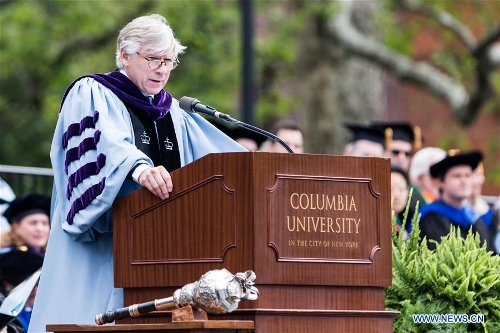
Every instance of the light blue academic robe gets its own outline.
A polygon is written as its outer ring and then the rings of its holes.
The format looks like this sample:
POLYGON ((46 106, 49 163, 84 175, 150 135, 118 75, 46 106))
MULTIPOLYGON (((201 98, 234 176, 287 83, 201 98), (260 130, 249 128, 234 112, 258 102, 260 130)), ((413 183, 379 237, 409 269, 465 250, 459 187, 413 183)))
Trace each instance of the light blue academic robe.
MULTIPOLYGON (((126 179, 130 171, 141 162, 153 166, 152 161, 134 145, 134 136, 130 115, 122 101, 107 88, 93 79, 87 77, 78 81, 69 92, 60 113, 51 148, 51 157, 54 173, 54 191, 52 199, 51 232, 29 329, 29 333, 44 332, 47 324, 95 324, 95 315, 123 307, 123 291, 113 287, 113 247, 111 209, 114 199, 140 187, 137 183, 126 179), (105 164, 97 168, 96 174, 84 179, 68 192, 68 178, 87 163, 96 163, 98 154, 105 155, 105 164), (74 199, 99 182, 103 182, 102 191, 87 207, 79 211, 67 221, 74 199), (82 143, 82 138, 95 137, 96 131, 101 132, 94 150, 88 150, 65 168, 66 152, 82 143), (62 139, 71 124, 77 124, 93 116, 95 126, 85 128, 79 136, 66 137, 66 149, 63 148, 62 139)), ((173 101, 170 109, 179 147, 181 167, 211 152, 240 152, 246 150, 197 114, 186 112, 179 107, 177 99, 173 101)))

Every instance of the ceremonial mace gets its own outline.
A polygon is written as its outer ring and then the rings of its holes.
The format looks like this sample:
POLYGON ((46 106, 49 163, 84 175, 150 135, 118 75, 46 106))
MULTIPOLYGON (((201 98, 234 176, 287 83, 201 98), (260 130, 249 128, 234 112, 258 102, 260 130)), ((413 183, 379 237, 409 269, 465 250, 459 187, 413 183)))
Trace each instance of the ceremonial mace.
POLYGON ((113 322, 116 320, 139 316, 157 310, 174 310, 186 306, 191 306, 195 309, 205 311, 212 314, 220 314, 229 313, 237 309, 238 303, 242 300, 256 300, 258 297, 258 290, 254 285, 254 281, 256 277, 255 273, 250 270, 243 273, 232 274, 226 269, 212 270, 202 275, 198 281, 188 284, 174 292, 173 296, 143 303, 136 304, 104 313, 96 315, 95 319, 96 325, 101 325, 113 322))

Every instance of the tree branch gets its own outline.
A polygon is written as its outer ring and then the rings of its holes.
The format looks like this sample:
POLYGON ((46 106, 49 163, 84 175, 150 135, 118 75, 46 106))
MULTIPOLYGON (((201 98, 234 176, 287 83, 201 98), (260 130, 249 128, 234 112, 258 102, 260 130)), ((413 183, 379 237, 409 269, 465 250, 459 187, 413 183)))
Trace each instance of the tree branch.
POLYGON ((474 91, 470 95, 470 99, 468 104, 457 110, 461 114, 460 118, 464 124, 471 123, 477 116, 481 108, 487 100, 493 96, 493 90, 490 77, 491 71, 500 66, 500 57, 492 47, 495 42, 500 36, 500 24, 490 30, 482 40, 478 41, 474 36, 469 28, 456 19, 449 12, 439 12, 423 4, 413 0, 395 0, 401 7, 416 13, 422 14, 435 20, 445 27, 452 31, 465 45, 476 62, 476 83, 474 91))
POLYGON ((350 18, 351 14, 351 4, 344 4, 344 10, 331 18, 329 24, 330 33, 346 50, 352 54, 393 73, 400 79, 420 86, 446 101, 450 106, 455 117, 464 126, 470 125, 477 117, 481 108, 493 95, 493 89, 490 76, 494 69, 500 66, 500 47, 494 44, 500 36, 500 24, 489 31, 484 38, 477 42, 470 30, 447 13, 439 13, 412 0, 396 0, 401 4, 437 19, 443 25, 452 30, 468 48, 476 63, 476 80, 472 94, 468 92, 463 84, 455 80, 427 62, 415 61, 406 56, 391 50, 381 43, 360 33, 352 23, 350 18))
POLYGON ((445 99, 453 110, 460 122, 467 124, 468 118, 463 114, 469 102, 469 95, 463 85, 454 81, 452 78, 444 74, 434 67, 425 62, 418 61, 414 61, 407 57, 398 53, 392 51, 382 44, 359 33, 351 23, 349 11, 343 11, 331 18, 329 25, 330 31, 339 43, 341 43, 346 50, 354 55, 364 59, 394 73, 400 79, 414 83, 427 89, 435 95, 445 99))
POLYGON ((448 12, 439 12, 430 7, 418 2, 411 0, 396 0, 396 2, 400 7, 408 10, 434 19, 441 25, 452 31, 465 46, 471 51, 476 47, 477 42, 475 37, 472 33, 470 29, 461 22, 454 17, 448 12))
POLYGON ((475 48, 471 52, 474 57, 478 54, 487 52, 487 51, 500 37, 500 24, 498 24, 498 25, 489 31, 483 39, 478 42, 475 48))

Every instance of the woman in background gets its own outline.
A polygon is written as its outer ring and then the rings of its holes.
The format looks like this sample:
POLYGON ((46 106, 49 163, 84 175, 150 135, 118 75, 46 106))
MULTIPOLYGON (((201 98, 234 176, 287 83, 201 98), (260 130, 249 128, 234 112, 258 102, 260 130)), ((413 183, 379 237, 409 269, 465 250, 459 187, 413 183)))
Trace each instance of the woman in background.
POLYGON ((411 231, 411 220, 413 217, 414 211, 409 210, 405 221, 405 212, 409 197, 409 179, 407 174, 401 167, 393 165, 391 168, 391 190, 392 206, 394 217, 394 226, 398 234, 405 225, 403 237, 405 241, 411 231))
MULTIPOLYGON (((50 197, 43 195, 35 193, 23 196, 17 198, 11 202, 3 214, 11 226, 10 230, 2 236, 0 252, 2 255, 0 259, 0 264, 1 270, 0 274, 3 293, 6 297, 10 291, 27 278, 35 271, 42 266, 43 259, 50 231, 50 197), (17 258, 35 258, 31 260, 23 259, 19 259, 15 261, 15 265, 9 264, 13 260, 7 260, 8 257, 13 257, 15 254, 17 258)), ((21 312, 18 317, 27 332, 37 288, 37 287, 35 287, 21 312)))

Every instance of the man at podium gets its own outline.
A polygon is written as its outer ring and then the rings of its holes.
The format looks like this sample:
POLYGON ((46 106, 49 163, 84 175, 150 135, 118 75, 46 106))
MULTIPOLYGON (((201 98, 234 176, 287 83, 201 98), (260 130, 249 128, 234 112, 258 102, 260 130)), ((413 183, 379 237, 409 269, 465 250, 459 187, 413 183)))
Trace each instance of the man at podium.
POLYGON ((93 324, 96 314, 103 313, 123 306, 123 291, 113 286, 113 246, 111 208, 116 199, 142 186, 162 199, 167 198, 173 187, 170 172, 209 153, 245 151, 246 150, 197 114, 184 112, 170 93, 163 89, 172 71, 180 63, 178 57, 185 49, 175 37, 164 17, 154 14, 133 19, 120 31, 117 42, 116 59, 118 70, 103 74, 86 75, 78 78, 67 89, 63 98, 51 149, 51 160, 54 172, 54 186, 52 200, 52 227, 31 322, 28 332, 46 332, 46 324, 93 324))

